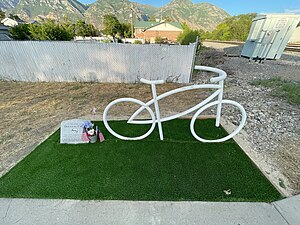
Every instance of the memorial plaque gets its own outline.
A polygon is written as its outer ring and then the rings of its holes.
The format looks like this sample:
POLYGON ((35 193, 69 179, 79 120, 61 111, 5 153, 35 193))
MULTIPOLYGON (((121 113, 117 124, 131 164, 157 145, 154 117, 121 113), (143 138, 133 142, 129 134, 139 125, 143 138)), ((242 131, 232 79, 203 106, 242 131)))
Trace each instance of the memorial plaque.
POLYGON ((88 139, 84 138, 83 131, 83 124, 85 120, 77 119, 71 119, 73 120, 68 120, 61 122, 60 139, 60 143, 63 144, 73 144, 88 143, 89 141, 88 139))

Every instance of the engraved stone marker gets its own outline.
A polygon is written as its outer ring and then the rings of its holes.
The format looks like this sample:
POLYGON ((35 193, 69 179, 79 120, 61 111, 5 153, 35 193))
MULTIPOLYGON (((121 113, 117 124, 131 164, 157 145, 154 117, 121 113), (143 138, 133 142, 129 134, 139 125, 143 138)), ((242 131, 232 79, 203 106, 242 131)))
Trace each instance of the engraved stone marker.
POLYGON ((60 143, 71 144, 87 143, 90 141, 83 137, 83 124, 85 120, 77 119, 71 119, 73 120, 68 120, 61 122, 60 139, 60 143))

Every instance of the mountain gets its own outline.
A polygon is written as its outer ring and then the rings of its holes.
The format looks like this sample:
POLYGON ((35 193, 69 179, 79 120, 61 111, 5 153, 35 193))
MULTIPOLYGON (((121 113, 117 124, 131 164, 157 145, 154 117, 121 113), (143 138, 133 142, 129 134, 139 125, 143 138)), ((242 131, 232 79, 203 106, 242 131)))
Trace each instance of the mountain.
POLYGON ((19 2, 19 0, 1 0, 0 5, 0 9, 1 11, 5 11, 6 9, 10 9, 15 7, 19 2))
MULTIPOLYGON (((67 17, 71 19, 84 19, 84 13, 88 8, 88 6, 81 3, 76 0, 18 0, 18 4, 13 7, 7 9, 7 14, 17 14, 21 18, 25 20, 29 20, 42 18, 48 18, 57 20, 67 17)), ((4 0, 7 1, 14 1, 12 0, 4 0)))
POLYGON ((133 14, 135 19, 140 20, 147 20, 148 18, 144 11, 140 8, 139 8, 137 3, 134 3, 127 0, 99 0, 92 4, 91 4, 84 14, 87 21, 97 25, 101 25, 103 18, 104 14, 111 14, 115 15, 118 19, 119 21, 123 22, 127 21, 128 23, 131 20, 129 14, 133 14))
POLYGON ((214 5, 207 3, 203 2, 198 4, 194 4, 191 0, 173 0, 168 4, 162 7, 162 12, 155 13, 154 16, 159 19, 161 15, 166 18, 167 17, 172 20, 177 21, 182 23, 185 22, 190 28, 195 29, 202 29, 206 31, 210 31, 216 28, 216 26, 222 22, 226 18, 230 16, 229 14, 222 9, 214 5))
POLYGON ((159 8, 152 6, 144 4, 135 3, 138 8, 143 11, 146 16, 149 17, 155 13, 160 10, 159 8))
POLYGON ((131 22, 130 14, 133 14, 133 20, 147 20, 154 17, 158 19, 162 18, 174 21, 185 22, 191 29, 202 29, 206 31, 211 31, 224 19, 230 16, 228 13, 216 6, 208 3, 203 3, 195 4, 190 0, 173 0, 168 4, 160 8, 157 8, 149 5, 141 4, 127 0, 98 0, 94 3, 89 5, 82 4, 76 0, 0 0, 0 8, 8 13, 17 14, 21 18, 28 21, 33 19, 37 20, 47 18, 60 20, 65 17, 66 17, 72 20, 83 19, 90 23, 92 23, 98 27, 102 24, 104 14, 113 14, 122 22, 131 22))

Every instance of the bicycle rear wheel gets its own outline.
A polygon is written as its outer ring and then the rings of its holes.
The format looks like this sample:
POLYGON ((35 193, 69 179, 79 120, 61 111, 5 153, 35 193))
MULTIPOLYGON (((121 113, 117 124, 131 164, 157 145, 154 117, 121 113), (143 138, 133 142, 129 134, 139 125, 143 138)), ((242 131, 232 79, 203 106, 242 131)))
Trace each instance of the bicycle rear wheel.
POLYGON ((190 125, 190 129, 193 136, 198 140, 202 142, 206 142, 210 143, 217 142, 223 142, 230 139, 231 138, 237 134, 242 129, 245 124, 246 118, 246 113, 244 108, 243 107, 243 106, 236 102, 231 100, 222 100, 222 106, 225 105, 231 105, 236 107, 234 108, 237 108, 241 116, 241 118, 239 122, 239 124, 235 130, 226 136, 218 139, 215 139, 211 140, 200 137, 195 131, 195 123, 197 118, 202 112, 210 107, 217 105, 220 102, 216 101, 212 102, 199 109, 194 115, 192 118, 190 125))
POLYGON ((153 112, 149 106, 148 106, 143 102, 139 100, 132 98, 119 98, 121 99, 117 99, 109 103, 106 107, 103 113, 103 121, 106 128, 112 135, 120 139, 125 140, 140 140, 145 138, 151 134, 155 127, 155 116, 153 112), (134 103, 138 105, 139 105, 138 108, 143 107, 149 112, 152 122, 151 126, 148 131, 141 135, 136 137, 130 137, 122 135, 113 130, 111 126, 109 124, 107 120, 109 110, 118 103, 126 103, 130 104, 134 103))

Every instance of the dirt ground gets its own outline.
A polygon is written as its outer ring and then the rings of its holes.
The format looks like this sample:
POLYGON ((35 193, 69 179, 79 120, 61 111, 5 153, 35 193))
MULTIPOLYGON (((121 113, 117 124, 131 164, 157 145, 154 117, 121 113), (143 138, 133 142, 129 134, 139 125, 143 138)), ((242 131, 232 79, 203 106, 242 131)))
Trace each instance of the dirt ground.
MULTIPOLYGON (((131 97, 140 99, 146 101, 151 99, 151 90, 149 85, 141 84, 122 84, 100 83, 33 83, 4 81, 0 81, 0 87, 1 91, 0 96, 1 101, 0 106, 0 120, 2 124, 0 128, 0 174, 4 173, 30 152, 37 144, 41 142, 60 126, 60 123, 64 120, 83 117, 89 119, 101 119, 102 113, 106 105, 113 100, 122 97, 131 97), (97 110, 96 118, 90 113, 95 106, 97 110)), ((192 91, 188 95, 180 94, 165 99, 160 102, 161 111, 166 115, 179 111, 193 105, 202 98, 204 92, 192 91), (175 112, 172 108, 176 108, 175 112)), ((159 94, 181 86, 180 84, 164 84, 157 86, 157 93, 159 94)), ((123 115, 127 112, 122 111, 123 115)))
MULTIPOLYGON (((145 102, 151 98, 151 90, 149 85, 141 84, 120 84, 98 83, 33 83, 6 81, 0 81, 0 120, 2 124, 0 128, 0 176, 4 174, 18 162, 22 159, 53 132, 59 128, 60 124, 63 120, 78 118, 94 119, 98 120, 102 118, 102 113, 106 105, 111 101, 117 98, 124 97, 131 97, 140 99, 145 102), (90 114, 94 106, 98 109, 96 117, 90 114)), ((199 91, 192 91, 166 98, 160 102, 160 106, 163 116, 179 112, 196 104, 207 95, 207 92, 199 91)), ((201 65, 214 66, 225 63, 222 54, 216 54, 212 51, 206 55, 200 57, 201 65)), ((159 94, 184 85, 169 83, 157 86, 157 93, 159 94)), ((300 193, 300 186, 294 185, 294 193, 300 193)), ((227 68, 229 73, 232 73, 231 68, 227 68)), ((294 174, 293 178, 299 176, 294 174)), ((296 169, 295 173, 300 172, 296 169)), ((192 82, 197 83, 195 79, 192 82)), ((232 70, 237 70, 237 67, 232 70)))

